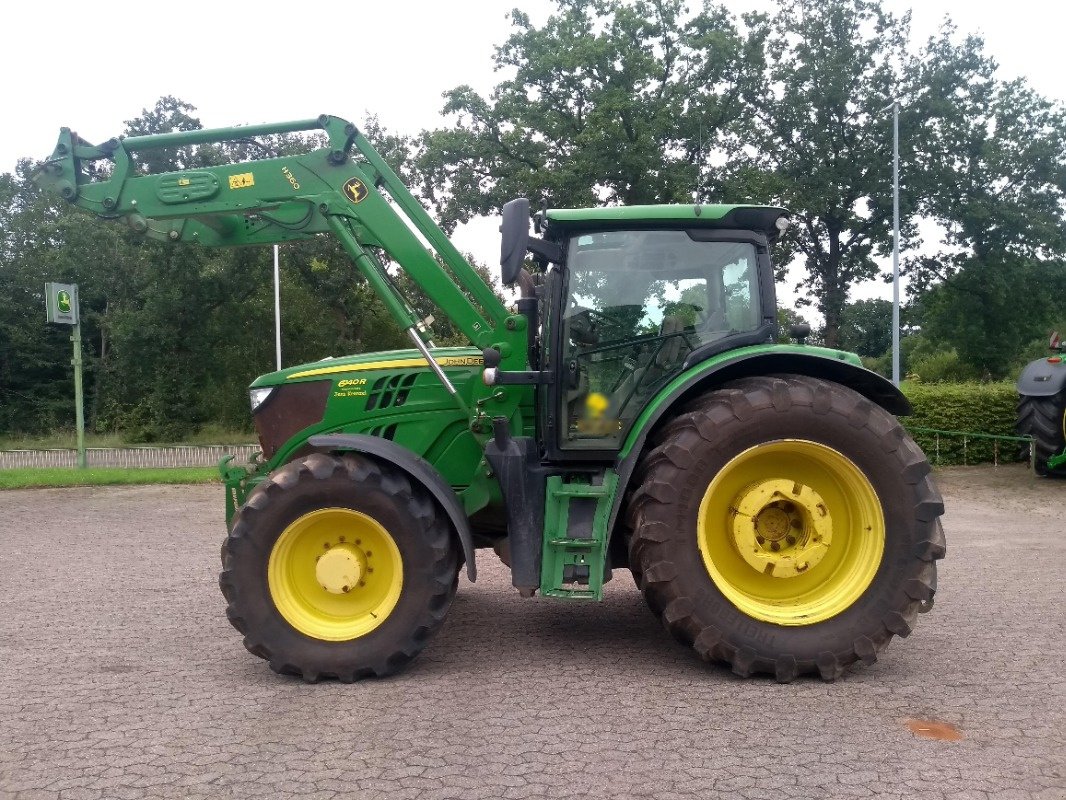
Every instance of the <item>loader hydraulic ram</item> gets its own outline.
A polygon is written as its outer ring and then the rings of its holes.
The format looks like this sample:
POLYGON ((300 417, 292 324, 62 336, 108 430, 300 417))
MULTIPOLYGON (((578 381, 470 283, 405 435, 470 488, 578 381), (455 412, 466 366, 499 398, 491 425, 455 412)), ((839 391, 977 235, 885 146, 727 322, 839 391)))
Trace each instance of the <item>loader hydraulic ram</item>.
POLYGON ((770 247, 789 221, 783 209, 748 205, 674 205, 548 210, 537 216, 537 238, 530 235, 529 201, 516 199, 503 207, 501 278, 519 297, 510 310, 471 267, 356 127, 339 118, 113 139, 95 147, 64 128, 54 152, 38 169, 36 182, 76 205, 152 238, 211 246, 262 245, 333 234, 412 342, 412 349, 333 358, 260 376, 249 389, 262 458, 247 469, 223 463, 228 525, 220 580, 229 618, 250 650, 279 672, 345 681, 395 672, 417 655, 439 629, 455 593, 461 568, 474 581, 476 549, 493 548, 522 596, 597 600, 616 569, 630 569, 649 606, 671 633, 706 659, 727 663, 740 676, 767 672, 783 682, 809 672, 831 680, 856 661, 873 663, 894 635, 906 636, 934 599, 937 560, 945 554, 941 502, 926 459, 895 419, 910 409, 900 392, 850 354, 804 344, 776 344, 776 298, 770 247), (136 165, 139 152, 304 131, 317 131, 329 144, 302 154, 150 175, 136 165), (402 270, 471 342, 468 348, 434 348, 430 318, 420 319, 385 267, 402 270))

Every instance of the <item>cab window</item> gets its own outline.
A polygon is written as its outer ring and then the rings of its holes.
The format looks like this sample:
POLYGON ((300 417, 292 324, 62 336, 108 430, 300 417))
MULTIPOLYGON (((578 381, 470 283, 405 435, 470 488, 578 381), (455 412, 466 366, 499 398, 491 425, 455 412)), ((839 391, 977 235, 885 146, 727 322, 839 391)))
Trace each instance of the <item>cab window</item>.
POLYGON ((636 416, 659 388, 680 371, 686 357, 695 348, 736 334, 754 330, 761 324, 756 247, 748 242, 695 241, 684 231, 614 231, 574 236, 569 243, 567 293, 562 317, 564 358, 563 417, 567 422, 562 434, 564 448, 616 449, 636 416))

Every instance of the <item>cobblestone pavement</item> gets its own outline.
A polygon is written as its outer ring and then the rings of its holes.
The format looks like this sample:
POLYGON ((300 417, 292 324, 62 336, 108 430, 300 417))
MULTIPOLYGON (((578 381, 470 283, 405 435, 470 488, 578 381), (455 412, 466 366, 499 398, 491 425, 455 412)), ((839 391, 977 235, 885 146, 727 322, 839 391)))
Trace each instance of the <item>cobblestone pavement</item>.
POLYGON ((0 798, 441 798, 641 797, 656 798, 1066 798, 1062 543, 1066 537, 1062 505, 1066 484, 1038 481, 1011 467, 946 471, 948 557, 942 564, 937 605, 908 640, 895 641, 875 666, 851 671, 833 685, 809 678, 784 686, 765 679, 743 681, 674 644, 645 608, 627 573, 617 574, 602 605, 519 600, 492 552, 482 551, 477 585, 464 581, 443 632, 406 673, 381 682, 305 684, 275 675, 246 651, 226 621, 216 582, 222 497, 218 487, 151 487, 0 492, 0 798), (952 723, 963 734, 959 742, 921 739, 905 726, 908 718, 952 723))

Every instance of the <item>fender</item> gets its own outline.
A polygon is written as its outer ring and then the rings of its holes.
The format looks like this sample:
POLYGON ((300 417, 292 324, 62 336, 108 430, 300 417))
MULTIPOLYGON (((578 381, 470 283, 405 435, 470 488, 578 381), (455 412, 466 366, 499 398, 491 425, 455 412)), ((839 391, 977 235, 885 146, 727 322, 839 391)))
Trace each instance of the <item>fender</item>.
POLYGON ((736 349, 708 358, 683 372, 662 388, 637 419, 614 465, 619 478, 609 517, 609 536, 613 536, 616 520, 630 481, 648 436, 671 411, 695 395, 717 388, 728 381, 743 377, 782 374, 795 374, 824 379, 849 387, 898 417, 912 413, 911 404, 898 388, 886 378, 855 363, 858 357, 841 351, 804 345, 764 345, 736 349))
POLYGON ((406 449, 389 440, 362 434, 324 434, 309 437, 308 441, 313 447, 331 451, 348 451, 360 453, 389 462, 419 483, 431 494, 448 516, 458 536, 466 564, 468 578, 472 582, 476 581, 475 550, 467 516, 461 502, 453 489, 430 463, 406 449))
POLYGON ((1018 380, 1016 386, 1018 393, 1023 396, 1042 397, 1054 396, 1066 388, 1066 361, 1050 362, 1046 357, 1031 362, 1026 366, 1018 380))

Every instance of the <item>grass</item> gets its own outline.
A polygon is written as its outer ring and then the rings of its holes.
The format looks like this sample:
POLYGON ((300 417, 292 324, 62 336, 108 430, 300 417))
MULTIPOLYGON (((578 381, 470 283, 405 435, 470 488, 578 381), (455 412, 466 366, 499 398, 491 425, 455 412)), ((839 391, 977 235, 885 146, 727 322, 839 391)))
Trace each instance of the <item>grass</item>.
POLYGON ((20 468, 0 470, 0 489, 103 485, 186 484, 215 482, 219 480, 217 469, 213 467, 193 468, 104 468, 20 468))
MULTIPOLYGON (((101 448, 141 446, 194 445, 222 444, 226 445, 255 443, 255 435, 249 432, 228 430, 217 426, 207 426, 179 442, 164 442, 136 443, 127 441, 121 433, 99 434, 86 433, 86 448, 101 448)), ((0 436, 0 450, 76 449, 76 433, 72 429, 44 435, 9 434, 0 436)))

